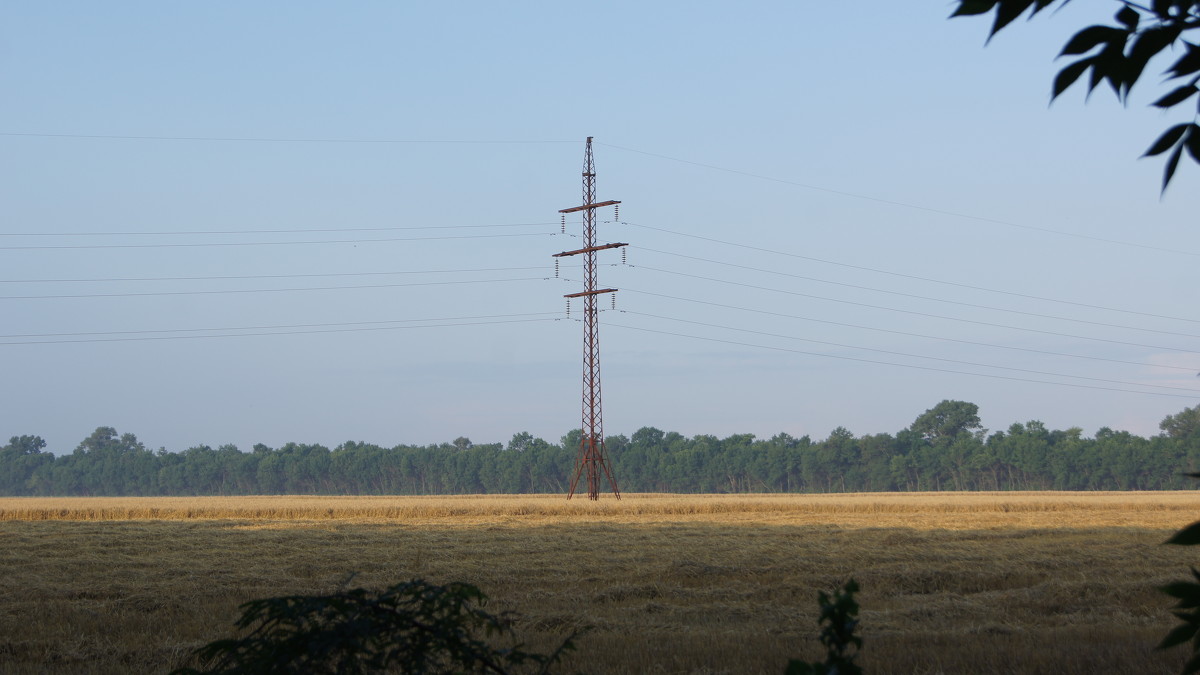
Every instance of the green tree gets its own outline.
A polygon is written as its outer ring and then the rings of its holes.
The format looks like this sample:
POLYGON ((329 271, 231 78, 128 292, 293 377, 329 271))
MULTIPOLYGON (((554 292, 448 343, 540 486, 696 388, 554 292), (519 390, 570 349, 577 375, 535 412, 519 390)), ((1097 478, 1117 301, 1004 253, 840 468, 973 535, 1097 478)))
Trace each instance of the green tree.
POLYGON ((113 427, 99 427, 77 447, 72 457, 73 468, 77 471, 79 486, 84 494, 95 495, 147 495, 157 493, 156 483, 159 465, 152 451, 148 450, 132 433, 119 434, 113 427))
MULTIPOLYGON (((1052 85, 1052 99, 1056 98, 1087 73, 1087 86, 1089 93, 1102 84, 1107 84, 1122 103, 1127 102, 1132 89, 1141 77, 1151 60, 1170 47, 1176 57, 1166 70, 1164 84, 1172 88, 1150 104, 1161 109, 1194 104, 1197 109, 1191 113, 1192 120, 1172 126, 1151 145, 1144 156, 1154 156, 1168 153, 1162 187, 1165 192, 1185 151, 1200 164, 1200 95, 1200 46, 1186 39, 1185 35, 1195 37, 1200 30, 1200 0, 1151 0, 1143 4, 1124 0, 1118 0, 1113 25, 1091 25, 1077 32, 1065 45, 1059 56, 1078 57, 1060 70, 1052 85)), ((1033 16, 1055 5, 1063 6, 1071 0, 957 0, 958 5, 952 16, 995 14, 990 36, 994 35, 1027 11, 1033 16)))
POLYGON ((1052 486, 1049 471, 1050 434, 1041 421, 1032 420, 1023 425, 1018 423, 1012 424, 1002 441, 1001 454, 1012 466, 1013 483, 1009 488, 1021 490, 1047 490, 1052 486))
POLYGON ((9 452, 19 455, 35 455, 40 453, 46 446, 46 442, 39 436, 21 435, 23 436, 14 436, 10 438, 8 445, 1 447, 0 451, 9 452))
POLYGON ((0 446, 0 494, 25 495, 31 494, 36 488, 35 474, 41 469, 52 464, 55 457, 50 453, 41 451, 46 447, 46 442, 39 436, 12 436, 7 446, 0 446))
POLYGON ((852 490, 857 486, 853 481, 847 482, 848 475, 858 466, 860 453, 857 441, 852 432, 840 426, 833 430, 825 441, 816 445, 805 457, 806 478, 810 483, 810 488, 816 488, 819 483, 824 482, 822 490, 826 492, 844 492, 852 490))
POLYGON ((916 469, 918 489, 967 489, 974 480, 967 475, 973 459, 983 448, 983 434, 977 404, 956 400, 944 400, 932 408, 927 410, 914 421, 909 430, 916 439, 910 438, 911 448, 906 462, 910 470, 916 469))
POLYGON ((858 488, 867 491, 876 492, 891 491, 896 489, 892 476, 891 465, 892 460, 897 454, 896 439, 889 434, 883 433, 874 435, 861 437, 858 442, 862 458, 863 484, 858 488))
POLYGON ((1186 408, 1177 414, 1169 415, 1160 422, 1159 428, 1168 436, 1175 439, 1186 440, 1194 442, 1200 441, 1200 405, 1190 408, 1186 408))
POLYGON ((934 442, 952 442, 961 432, 980 429, 982 425, 978 413, 978 406, 974 403, 952 400, 944 400, 934 407, 926 411, 913 422, 910 429, 928 440, 934 442))

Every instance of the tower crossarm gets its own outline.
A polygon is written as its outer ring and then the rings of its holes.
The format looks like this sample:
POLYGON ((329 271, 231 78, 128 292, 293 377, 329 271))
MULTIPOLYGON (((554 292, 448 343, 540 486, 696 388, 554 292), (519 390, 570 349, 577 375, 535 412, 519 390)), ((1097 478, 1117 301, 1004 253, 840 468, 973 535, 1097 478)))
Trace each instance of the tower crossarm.
POLYGON ((627 243, 621 243, 620 242, 602 245, 592 246, 570 251, 561 252, 557 254, 553 254, 552 257, 558 257, 571 256, 596 251, 621 247, 630 245, 627 243))
MULTIPOLYGON (((622 203, 618 200, 607 201, 587 204, 560 210, 558 212, 564 214, 602 207, 610 205, 614 205, 622 203)), ((583 175, 587 176, 590 174, 585 174, 583 175)), ((594 173, 589 175, 594 176, 594 173)))
POLYGON ((618 292, 619 289, 609 288, 607 289, 603 289, 587 291, 564 295, 565 298, 572 298, 593 296, 606 293, 613 293, 618 292))

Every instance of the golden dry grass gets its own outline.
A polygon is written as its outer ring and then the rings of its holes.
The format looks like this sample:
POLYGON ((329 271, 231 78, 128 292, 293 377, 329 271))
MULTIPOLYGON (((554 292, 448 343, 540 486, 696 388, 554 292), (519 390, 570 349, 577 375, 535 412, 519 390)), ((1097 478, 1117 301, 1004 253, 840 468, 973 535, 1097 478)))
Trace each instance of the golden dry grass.
POLYGON ((1167 672, 1178 670, 1182 654, 1158 654, 1152 648, 1173 622, 1158 585, 1184 576, 1200 551, 1160 545, 1170 532, 1200 517, 1200 493, 1026 493, 704 496, 634 495, 594 503, 555 496, 378 498, 296 497, 113 499, 0 499, 0 673, 165 672, 199 644, 229 635, 239 602, 268 595, 329 592, 352 572, 355 585, 380 587, 415 576, 476 583, 493 598, 492 608, 520 614, 518 630, 533 647, 544 649, 571 628, 592 626, 566 669, 603 673, 780 673, 788 657, 817 658, 815 594, 854 575, 862 586, 864 664, 870 673, 1167 672))
POLYGON ((279 521, 432 522, 446 521, 468 525, 515 517, 523 521, 601 518, 609 522, 688 519, 859 524, 887 516, 893 525, 955 529, 998 526, 1060 527, 1068 520, 1082 526, 1172 527, 1198 511, 1200 491, 1171 492, 1074 492, 868 493, 802 495, 702 495, 634 494, 617 501, 609 495, 596 503, 578 497, 568 501, 561 495, 491 495, 400 497, 309 496, 187 497, 0 498, 0 520, 56 520, 77 521, 250 519, 279 521))

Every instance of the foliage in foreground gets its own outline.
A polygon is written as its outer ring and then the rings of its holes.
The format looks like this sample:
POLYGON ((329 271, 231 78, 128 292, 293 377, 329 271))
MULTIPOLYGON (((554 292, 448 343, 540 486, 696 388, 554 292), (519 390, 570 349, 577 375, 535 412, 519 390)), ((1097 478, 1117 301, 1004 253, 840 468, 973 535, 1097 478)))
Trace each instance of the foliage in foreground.
POLYGON ((358 588, 323 596, 289 596, 254 600, 243 604, 237 628, 250 631, 242 638, 218 640, 198 649, 194 655, 205 669, 180 668, 171 675, 228 674, 240 673, 287 674, 334 673, 348 675, 379 672, 430 673, 456 672, 501 674, 519 672, 547 673, 573 645, 571 635, 550 655, 524 651, 519 644, 500 648, 481 638, 498 637, 510 644, 513 640, 510 618, 485 612, 486 595, 473 585, 455 582, 442 586, 415 579, 376 592, 358 588))
MULTIPOLYGON (((1195 35, 1200 26, 1200 0, 1153 0, 1144 4, 1120 0, 1113 25, 1093 25, 1081 29, 1066 44, 1059 56, 1079 57, 1060 70, 1053 83, 1052 98, 1056 98, 1088 72, 1088 93, 1106 82, 1119 100, 1126 104, 1132 88, 1139 80, 1150 61, 1170 47, 1175 54, 1163 82, 1173 85, 1169 91, 1155 100, 1151 105, 1164 110, 1186 103, 1200 91, 1200 46, 1184 39, 1184 35, 1195 35)), ((1193 120, 1175 125, 1162 134, 1143 156, 1156 156, 1171 150, 1165 168, 1162 189, 1167 189, 1185 149, 1195 162, 1200 163, 1200 97, 1197 97, 1196 111, 1192 113, 1193 120)), ((1027 11, 1033 16, 1057 3, 1060 7, 1071 0, 958 0, 954 16, 995 13, 990 35, 994 35, 1027 11)))
POLYGON ((789 661, 785 675, 862 675, 862 669, 854 662, 863 640, 855 634, 859 621, 857 617, 859 607, 854 597, 860 588, 854 579, 850 579, 841 589, 836 590, 832 596, 823 591, 819 593, 818 601, 820 608, 819 622, 822 626, 819 639, 826 649, 826 658, 823 663, 794 660, 789 661))
MULTIPOLYGON (((379 592, 358 588, 323 596, 287 596, 254 600, 243 604, 237 627, 250 633, 240 638, 217 640, 193 652, 205 669, 179 668, 170 675, 233 675, 241 673, 292 675, 319 673, 354 675, 383 672, 424 673, 479 673, 502 674, 528 670, 545 675, 573 645, 571 635, 550 655, 524 651, 520 645, 498 648, 479 638, 479 634, 513 639, 510 620, 481 610, 488 598, 479 588, 457 581, 441 586, 415 578, 379 592)), ((853 578, 831 595, 823 591, 818 594, 820 641, 826 650, 825 662, 788 661, 785 675, 863 675, 855 660, 863 641, 855 632, 858 625, 857 582, 853 578)))
MULTIPOLYGON (((1161 591, 1178 600, 1172 611, 1182 623, 1171 630, 1158 646, 1159 649, 1168 649, 1190 642, 1192 653, 1182 672, 1186 675, 1200 672, 1200 582, 1200 573, 1194 566, 1191 570, 1195 582, 1189 581, 1174 582, 1162 587, 1161 591)), ((1191 546, 1200 544, 1200 520, 1184 528, 1171 537, 1166 543, 1170 544, 1191 546)), ((1187 474, 1193 478, 1200 478, 1200 473, 1187 474)))

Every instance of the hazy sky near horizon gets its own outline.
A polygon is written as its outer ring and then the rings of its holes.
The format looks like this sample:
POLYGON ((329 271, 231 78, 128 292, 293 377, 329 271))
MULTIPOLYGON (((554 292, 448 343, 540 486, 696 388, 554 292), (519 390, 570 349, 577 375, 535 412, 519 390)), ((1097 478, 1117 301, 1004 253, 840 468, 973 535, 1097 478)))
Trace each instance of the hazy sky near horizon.
POLYGON ((1049 106, 1055 55, 1075 29, 1110 17, 1118 3, 1072 3, 1056 14, 1016 23, 986 45, 987 19, 949 19, 949 2, 902 3, 712 2, 209 3, 11 1, 0 7, 0 343, 0 438, 35 433, 66 454, 99 425, 134 433, 151 448, 359 440, 377 443, 504 442, 521 430, 554 441, 580 422, 581 324, 561 296, 582 286, 571 258, 555 277, 552 253, 580 247, 577 218, 560 234, 558 209, 578 205, 584 138, 594 136, 599 199, 621 199, 620 222, 602 210, 600 240, 629 242, 625 265, 619 251, 601 253, 601 284, 622 289, 600 316, 606 433, 653 426, 686 434, 826 435, 838 425, 860 434, 897 431, 944 398, 975 402, 989 430, 1037 418, 1053 428, 1108 426, 1150 436, 1164 416, 1200 403, 1200 314, 1196 310, 1200 170, 1186 161, 1160 199, 1161 159, 1137 159, 1178 114, 1152 110, 1158 63, 1124 108, 1107 91, 1072 91, 1049 106))

